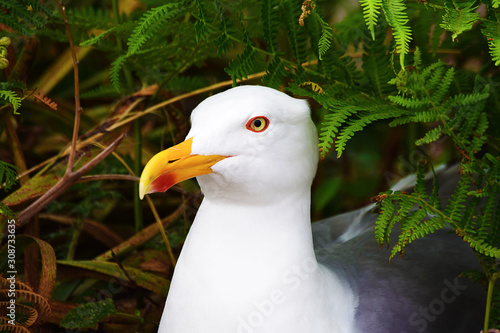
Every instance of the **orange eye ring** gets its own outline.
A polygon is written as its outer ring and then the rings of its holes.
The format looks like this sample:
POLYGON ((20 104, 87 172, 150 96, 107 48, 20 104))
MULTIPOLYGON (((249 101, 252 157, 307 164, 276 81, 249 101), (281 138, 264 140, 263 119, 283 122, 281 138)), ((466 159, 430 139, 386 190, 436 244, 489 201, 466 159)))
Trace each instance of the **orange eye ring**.
POLYGON ((262 116, 258 116, 249 120, 247 124, 246 123, 246 128, 249 130, 257 133, 262 132, 266 130, 269 124, 269 120, 266 117, 262 116))

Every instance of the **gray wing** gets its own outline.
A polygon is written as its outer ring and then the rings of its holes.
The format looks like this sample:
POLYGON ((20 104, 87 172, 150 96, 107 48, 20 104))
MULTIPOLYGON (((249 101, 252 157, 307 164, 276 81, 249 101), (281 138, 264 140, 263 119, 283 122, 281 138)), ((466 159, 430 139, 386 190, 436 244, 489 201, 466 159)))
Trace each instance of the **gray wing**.
MULTIPOLYGON (((333 271, 342 279, 348 282, 359 299, 355 320, 359 332, 379 333, 446 332, 479 332, 482 328, 486 295, 483 288, 468 280, 458 277, 466 269, 480 269, 479 263, 471 248, 449 229, 440 230, 422 239, 416 240, 406 248, 403 258, 395 257, 389 262, 390 250, 380 249, 374 237, 375 216, 369 207, 321 221, 313 224, 313 233, 316 254, 319 262, 333 271)), ((394 230, 390 244, 394 244, 397 240, 398 230, 394 230)))

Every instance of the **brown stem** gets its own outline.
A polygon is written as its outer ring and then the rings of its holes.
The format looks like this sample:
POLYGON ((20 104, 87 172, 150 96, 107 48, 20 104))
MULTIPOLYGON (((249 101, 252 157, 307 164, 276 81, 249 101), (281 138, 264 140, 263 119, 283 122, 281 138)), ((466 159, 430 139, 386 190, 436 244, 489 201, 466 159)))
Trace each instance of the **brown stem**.
POLYGON ((67 173, 59 180, 57 184, 40 197, 18 215, 18 219, 21 226, 28 222, 27 221, 60 195, 69 187, 75 183, 85 174, 98 164, 114 151, 123 138, 125 134, 122 134, 105 149, 92 160, 76 171, 67 173))
POLYGON ((64 23, 70 46, 71 53, 73 61, 74 75, 75 101, 75 118, 69 160, 67 165, 66 174, 72 173, 76 151, 76 147, 78 136, 80 121, 80 114, 82 110, 80 102, 79 87, 79 78, 78 61, 76 55, 76 53, 71 34, 68 21, 65 12, 65 8, 60 1, 57 1, 64 23))

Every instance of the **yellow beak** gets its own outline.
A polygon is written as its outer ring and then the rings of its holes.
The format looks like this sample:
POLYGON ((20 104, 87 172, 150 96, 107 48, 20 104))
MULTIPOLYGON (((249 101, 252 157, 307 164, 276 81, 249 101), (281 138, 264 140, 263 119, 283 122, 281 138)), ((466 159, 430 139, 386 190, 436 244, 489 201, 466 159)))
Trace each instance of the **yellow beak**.
POLYGON ((145 194, 166 191, 172 186, 182 181, 196 176, 208 174, 213 172, 211 168, 213 165, 230 156, 212 155, 191 155, 192 138, 191 138, 179 144, 160 152, 152 157, 145 167, 140 178, 139 189, 140 198, 143 199, 145 194))

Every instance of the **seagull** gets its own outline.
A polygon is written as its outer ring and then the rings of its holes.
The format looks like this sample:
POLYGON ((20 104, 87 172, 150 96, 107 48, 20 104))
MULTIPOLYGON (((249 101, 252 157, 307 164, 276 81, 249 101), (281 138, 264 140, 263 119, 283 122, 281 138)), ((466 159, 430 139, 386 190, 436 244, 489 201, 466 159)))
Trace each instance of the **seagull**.
POLYGON ((448 230, 441 230, 410 245, 402 258, 394 258, 390 263, 388 251, 379 248, 374 236, 375 216, 366 208, 310 224, 311 186, 318 163, 318 138, 307 101, 293 98, 277 90, 260 86, 239 86, 214 95, 201 102, 193 111, 191 117, 192 126, 184 142, 156 154, 146 165, 140 179, 140 195, 165 191, 173 185, 186 179, 196 177, 204 197, 184 244, 173 276, 159 328, 160 333, 348 333, 479 332, 482 326, 485 298, 483 288, 457 276, 463 271, 478 266, 476 257, 466 243, 448 230))

